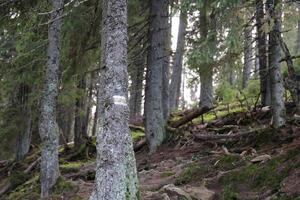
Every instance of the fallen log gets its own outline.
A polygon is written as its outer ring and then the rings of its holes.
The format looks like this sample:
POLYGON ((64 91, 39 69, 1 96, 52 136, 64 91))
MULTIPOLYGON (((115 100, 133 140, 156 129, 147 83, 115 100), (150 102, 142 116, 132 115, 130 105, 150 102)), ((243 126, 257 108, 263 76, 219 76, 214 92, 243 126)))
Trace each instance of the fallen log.
POLYGON ((264 127, 263 128, 259 128, 242 132, 233 134, 200 134, 195 134, 194 137, 199 140, 213 140, 230 139, 236 139, 256 133, 260 133, 268 129, 269 128, 264 127))
POLYGON ((134 144, 134 151, 136 152, 143 148, 147 143, 147 141, 145 137, 143 138, 134 144))
POLYGON ((143 127, 139 126, 137 126, 130 124, 129 127, 131 131, 138 131, 145 132, 145 129, 143 127))
POLYGON ((213 108, 210 108, 205 106, 203 107, 202 107, 194 109, 190 112, 184 116, 180 118, 180 119, 169 123, 169 126, 173 128, 177 128, 185 124, 202 115, 210 111, 213 108))

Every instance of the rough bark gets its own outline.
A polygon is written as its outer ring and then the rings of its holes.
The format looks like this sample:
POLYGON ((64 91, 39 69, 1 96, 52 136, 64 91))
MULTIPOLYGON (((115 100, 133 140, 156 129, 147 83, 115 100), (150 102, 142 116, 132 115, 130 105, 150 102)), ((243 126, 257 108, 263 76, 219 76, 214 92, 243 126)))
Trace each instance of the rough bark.
POLYGON ((284 90, 283 81, 280 68, 280 43, 278 35, 280 34, 281 20, 281 13, 277 6, 279 5, 280 1, 278 0, 268 0, 267 5, 270 16, 274 21, 274 24, 269 34, 269 66, 271 81, 271 96, 273 120, 272 123, 275 128, 278 128, 284 126, 286 122, 286 111, 284 101, 284 90))
POLYGON ((155 152, 158 146, 161 145, 165 137, 164 126, 163 110, 162 105, 162 71, 164 59, 164 35, 165 37, 164 28, 164 19, 166 15, 167 11, 167 0, 151 0, 150 3, 150 32, 149 30, 150 46, 148 52, 148 58, 146 79, 145 102, 145 127, 147 140, 149 144, 150 153, 155 152))
POLYGON ((264 9, 264 5, 263 0, 256 0, 256 22, 258 38, 257 46, 258 50, 259 68, 260 83, 261 97, 261 102, 262 106, 267 106, 271 105, 271 98, 270 81, 270 77, 268 72, 267 49, 267 35, 263 29, 263 26, 265 22, 266 24, 264 17, 265 14, 264 9))
MULTIPOLYGON (((298 53, 299 55, 300 51, 300 18, 298 21, 297 27, 298 25, 297 30, 297 34, 296 49, 296 53, 298 53)), ((300 5, 298 4, 297 4, 299 11, 298 12, 298 16, 300 13, 300 5)))
POLYGON ((56 110, 58 91, 58 81, 59 59, 59 43, 60 39, 61 19, 62 12, 63 2, 62 0, 52 0, 52 9, 50 21, 48 29, 48 52, 47 50, 48 59, 45 72, 44 83, 44 87, 42 95, 41 107, 41 111, 39 131, 42 143, 41 160, 41 198, 48 197, 51 190, 60 174, 59 171, 58 153, 59 139, 58 126, 56 120, 56 110))
POLYGON ((163 60, 164 60, 163 64, 162 75, 162 97, 163 115, 164 119, 167 119, 169 115, 170 110, 169 101, 169 91, 170 71, 170 60, 172 52, 171 47, 171 22, 169 22, 170 17, 169 8, 169 1, 167 1, 167 4, 164 9, 166 9, 165 14, 163 18, 164 22, 164 25, 163 30, 165 31, 164 48, 164 56, 163 60))
POLYGON ((86 91, 86 78, 84 74, 80 79, 77 86, 78 93, 78 97, 76 98, 75 107, 75 114, 74 133, 74 145, 75 149, 77 149, 85 143, 85 140, 87 136, 87 132, 86 115, 87 115, 86 110, 86 95, 85 97, 86 91))
POLYGON ((244 34, 244 60, 243 73, 242 84, 242 88, 246 88, 248 84, 248 82, 250 78, 251 73, 251 69, 253 65, 252 57, 253 53, 252 48, 252 28, 249 24, 249 26, 245 27, 244 34))
POLYGON ((145 63, 145 56, 141 53, 139 51, 139 55, 135 58, 134 62, 134 69, 132 69, 130 76, 131 77, 130 96, 129 104, 130 106, 130 119, 133 120, 138 117, 141 116, 142 94, 143 86, 144 75, 145 63))
POLYGON ((185 45, 185 39, 187 23, 187 14, 185 11, 181 10, 178 34, 177 42, 177 46, 174 58, 174 63, 172 71, 172 76, 171 80, 170 89, 169 102, 170 110, 173 110, 178 108, 178 103, 175 102, 179 102, 182 73, 183 58, 185 45))
POLYGON ((129 132, 129 108, 127 104, 127 13, 127 0, 104 0, 102 3, 103 13, 101 49, 102 56, 100 73, 101 75, 99 83, 98 92, 99 103, 98 106, 98 112, 101 113, 98 120, 99 124, 97 132, 97 162, 95 186, 95 190, 89 199, 94 200, 105 200, 112 199, 114 200, 137 199, 137 179, 135 161, 132 142, 129 132))

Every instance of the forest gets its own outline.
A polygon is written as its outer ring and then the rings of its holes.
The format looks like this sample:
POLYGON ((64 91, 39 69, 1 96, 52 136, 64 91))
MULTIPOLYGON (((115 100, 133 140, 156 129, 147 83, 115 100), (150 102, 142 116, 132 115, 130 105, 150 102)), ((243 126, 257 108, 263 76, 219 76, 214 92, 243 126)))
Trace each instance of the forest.
POLYGON ((210 200, 300 200, 300 0, 0 0, 0 200, 210 200))

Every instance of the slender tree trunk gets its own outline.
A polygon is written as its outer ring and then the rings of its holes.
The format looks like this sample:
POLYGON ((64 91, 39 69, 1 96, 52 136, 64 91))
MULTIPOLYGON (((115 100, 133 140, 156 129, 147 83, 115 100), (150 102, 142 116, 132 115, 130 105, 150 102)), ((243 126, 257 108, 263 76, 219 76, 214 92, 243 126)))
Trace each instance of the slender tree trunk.
POLYGON ((263 29, 263 26, 265 22, 266 24, 264 17, 264 5, 263 0, 256 0, 256 20, 258 36, 258 45, 257 43, 258 51, 259 67, 260 83, 261 89, 260 87, 261 93, 261 103, 264 107, 265 106, 271 105, 271 98, 270 81, 270 77, 268 68, 267 55, 267 35, 263 29))
POLYGON ((185 46, 185 39, 187 23, 187 12, 182 10, 181 9, 178 35, 177 42, 177 46, 174 59, 174 65, 172 71, 172 77, 170 87, 170 94, 169 98, 170 110, 173 110, 178 108, 178 102, 177 104, 175 103, 179 101, 180 93, 181 82, 182 76, 182 72, 183 58, 185 46))
POLYGON ((99 100, 98 93, 99 93, 97 88, 96 97, 96 109, 94 115, 93 121, 92 136, 96 136, 96 134, 98 123, 99 116, 98 115, 98 110, 99 100))
POLYGON ((90 199, 93 200, 123 200, 127 199, 134 200, 138 200, 137 191, 137 178, 135 161, 132 142, 129 129, 129 108, 127 104, 127 12, 127 0, 103 0, 102 9, 103 7, 102 42, 101 50, 102 54, 100 77, 98 92, 99 103, 98 106, 98 112, 101 113, 99 120, 99 128, 97 131, 97 169, 96 173, 95 190, 90 199))
POLYGON ((84 74, 83 77, 80 78, 77 88, 78 92, 79 93, 75 103, 75 114, 74 133, 74 145, 75 149, 77 149, 85 143, 85 138, 87 137, 87 133, 86 114, 87 116, 86 109, 86 95, 85 97, 86 91, 86 78, 84 74), (83 91, 83 95, 82 93, 83 91))
POLYGON ((40 136, 42 141, 41 162, 41 198, 48 197, 52 187, 54 186, 60 174, 59 169, 58 155, 59 135, 58 126, 56 120, 56 110, 58 91, 58 82, 59 60, 59 45, 60 39, 61 19, 63 4, 63 0, 52 0, 52 9, 49 27, 48 30, 48 59, 45 72, 44 87, 42 95, 41 108, 41 116, 39 130, 40 136))
POLYGON ((170 17, 169 8, 169 1, 167 1, 166 12, 165 16, 163 17, 164 23, 165 24, 163 30, 165 30, 164 56, 163 60, 164 60, 163 64, 162 75, 162 99, 163 113, 164 119, 167 119, 169 115, 170 110, 169 101, 169 91, 170 71, 170 60, 172 52, 171 47, 171 22, 169 22, 170 17))
POLYGON ((244 63, 243 72, 242 87, 243 89, 247 87, 249 79, 250 79, 252 64, 253 66, 252 57, 253 53, 252 48, 252 29, 250 25, 246 27, 245 26, 244 35, 244 63))
POLYGON ((273 117, 273 126, 277 128, 284 126, 286 122, 286 113, 284 101, 284 90, 283 81, 280 68, 280 51, 281 51, 279 38, 281 26, 281 11, 277 7, 281 1, 279 0, 268 0, 267 2, 268 10, 270 14, 270 17, 274 20, 274 24, 269 34, 269 60, 271 83, 271 97, 273 117))
POLYGON ((149 34, 150 40, 150 46, 148 52, 148 58, 146 79, 145 102, 145 127, 147 140, 149 144, 150 153, 155 152, 158 146, 161 145, 165 137, 164 124, 163 112, 162 103, 162 71, 164 59, 164 39, 165 34, 164 25, 164 19, 166 16, 168 5, 167 0, 150 0, 150 30, 149 34))
POLYGON ((141 116, 142 95, 143 85, 144 76, 145 62, 145 56, 141 53, 139 51, 139 55, 135 58, 134 64, 134 68, 131 73, 131 80, 132 82, 130 88, 130 104, 129 102, 130 108, 130 120, 133 120, 140 116, 141 116))
POLYGON ((28 101, 30 90, 28 86, 24 84, 20 84, 17 96, 17 102, 16 106, 19 107, 20 111, 20 116, 19 116, 22 120, 22 124, 18 125, 22 127, 20 130, 20 132, 17 139, 16 150, 16 159, 17 161, 22 160, 29 151, 31 142, 32 130, 32 124, 31 109, 29 105, 28 106, 28 101))

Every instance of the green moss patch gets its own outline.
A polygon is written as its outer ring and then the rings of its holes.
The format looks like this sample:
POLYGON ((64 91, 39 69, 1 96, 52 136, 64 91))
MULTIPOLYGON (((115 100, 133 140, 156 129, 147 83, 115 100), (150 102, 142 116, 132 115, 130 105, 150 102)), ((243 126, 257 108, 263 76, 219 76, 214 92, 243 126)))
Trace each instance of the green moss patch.
POLYGON ((131 131, 131 134, 133 141, 136 141, 142 137, 146 136, 145 135, 145 133, 141 131, 137 130, 133 131, 131 131))
POLYGON ((246 163, 245 162, 245 161, 241 159, 240 155, 224 155, 219 161, 216 165, 216 168, 220 170, 224 170, 222 171, 233 169, 246 163))
POLYGON ((63 174, 72 173, 74 173, 79 172, 80 168, 84 165, 83 164, 82 162, 66 162, 68 163, 64 163, 60 165, 60 169, 63 174))
POLYGON ((295 161, 295 158, 300 154, 299 150, 292 150, 283 155, 276 157, 264 164, 250 164, 244 167, 239 171, 235 171, 225 175, 225 176, 221 177, 219 181, 224 187, 230 185, 234 186, 232 188, 237 188, 242 185, 248 188, 252 191, 259 192, 265 190, 269 188, 275 189, 279 189, 281 183, 284 178, 288 176, 289 172, 293 169, 300 167, 300 163, 295 161))
POLYGON ((200 180, 204 177, 206 176, 209 171, 207 167, 203 166, 198 163, 194 162, 194 163, 189 164, 176 179, 175 181, 175 185, 182 185, 193 182, 196 182, 200 180))
POLYGON ((166 171, 162 172, 160 176, 163 178, 169 177, 174 175, 176 174, 172 171, 166 171))

